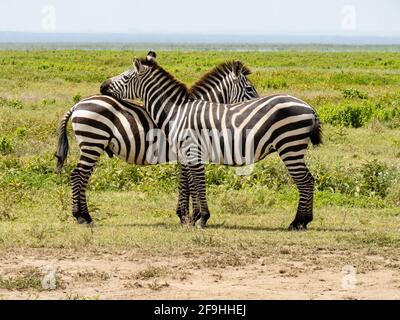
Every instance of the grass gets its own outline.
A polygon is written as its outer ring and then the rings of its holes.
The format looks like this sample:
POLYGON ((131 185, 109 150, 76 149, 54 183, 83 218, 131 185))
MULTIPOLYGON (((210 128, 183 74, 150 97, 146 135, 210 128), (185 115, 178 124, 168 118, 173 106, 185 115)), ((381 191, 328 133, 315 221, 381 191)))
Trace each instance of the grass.
POLYGON ((143 270, 136 273, 133 277, 133 279, 140 280, 147 280, 152 278, 156 278, 162 276, 166 274, 166 272, 165 268, 150 266, 147 267, 147 268, 143 270))
POLYGON ((110 279, 111 277, 109 273, 97 271, 92 272, 86 271, 78 271, 78 273, 74 277, 76 281, 83 281, 87 282, 100 281, 106 281, 110 279))
MULTIPOLYGON (((25 268, 21 270, 20 269, 18 275, 6 278, 0 277, 0 289, 15 290, 21 291, 24 290, 33 290, 38 291, 49 290, 53 289, 47 289, 43 285, 43 273, 37 268, 25 268)), ((65 287, 64 281, 57 275, 54 289, 61 289, 65 287)))
MULTIPOLYGON (((54 172, 58 121, 78 99, 98 92, 100 82, 129 68, 133 55, 141 56, 146 52, 116 51, 2 51, 0 57, 0 250, 43 248, 101 251, 134 250, 153 255, 217 253, 217 259, 200 259, 200 266, 237 266, 272 252, 289 251, 292 256, 298 251, 318 248, 334 250, 376 250, 384 254, 398 253, 400 246, 400 179, 399 159, 400 155, 400 60, 397 53, 383 52, 300 52, 292 51, 268 52, 158 52, 158 62, 190 86, 205 72, 226 59, 241 59, 254 71, 250 78, 261 94, 288 93, 303 99, 315 107, 323 122, 325 145, 311 149, 306 159, 316 180, 314 220, 307 232, 290 232, 286 230, 294 216, 298 195, 284 167, 275 154, 256 165, 252 176, 237 176, 234 169, 211 165, 207 167, 208 197, 212 216, 207 230, 179 226, 176 211, 178 172, 175 165, 165 165, 141 167, 128 165, 114 158, 102 157, 89 183, 89 206, 95 221, 95 228, 77 226, 71 217, 69 175, 77 161, 78 151, 69 127, 71 151, 65 171, 59 176, 54 172)), ((89 279, 99 275, 80 275, 89 279)), ((9 286, 19 287, 13 279, 9 286)))
POLYGON ((66 300, 99 300, 101 299, 99 295, 89 296, 84 296, 76 294, 69 294, 63 299, 66 300))
POLYGON ((152 290, 157 291, 163 289, 161 288, 169 287, 169 284, 166 282, 162 283, 158 283, 157 280, 152 281, 154 282, 148 284, 148 288, 150 288, 152 290))

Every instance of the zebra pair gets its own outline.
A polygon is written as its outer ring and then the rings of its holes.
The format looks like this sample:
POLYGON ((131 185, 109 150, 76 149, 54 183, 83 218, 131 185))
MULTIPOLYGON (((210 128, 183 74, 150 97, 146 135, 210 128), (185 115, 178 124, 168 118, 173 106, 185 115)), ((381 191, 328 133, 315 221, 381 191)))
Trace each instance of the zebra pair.
MULTIPOLYGON (((71 174, 73 215, 80 223, 90 223, 92 219, 88 209, 85 189, 94 168, 101 155, 105 152, 111 157, 114 155, 131 164, 141 165, 163 163, 176 160, 176 155, 170 146, 162 131, 158 128, 145 110, 137 104, 103 95, 94 95, 77 103, 68 111, 60 122, 58 147, 56 155, 57 159, 57 171, 60 172, 66 159, 69 147, 66 128, 70 117, 72 120, 72 125, 80 150, 79 162, 71 174)), ((256 90, 247 77, 251 72, 239 61, 232 61, 221 64, 206 74, 186 92, 191 99, 207 100, 212 102, 233 103, 258 97, 256 90)), ((177 213, 182 223, 188 221, 190 194, 189 185, 192 181, 188 168, 180 165, 179 201, 178 199, 177 213)), ((192 194, 193 209, 195 213, 200 211, 200 206, 192 194)))
POLYGON ((309 142, 315 145, 321 144, 321 129, 320 122, 313 108, 299 99, 288 95, 281 94, 256 98, 249 101, 232 104, 214 103, 206 101, 192 100, 186 87, 155 62, 155 52, 149 52, 146 58, 134 60, 133 68, 117 76, 107 80, 101 86, 101 93, 120 99, 141 99, 148 113, 155 123, 164 133, 172 147, 177 150, 178 160, 188 171, 191 191, 195 200, 199 205, 199 213, 195 212, 194 220, 200 219, 200 226, 205 227, 210 215, 207 202, 204 166, 206 162, 236 166, 257 162, 273 152, 277 152, 284 163, 297 186, 300 195, 296 215, 288 229, 305 229, 313 217, 313 205, 314 179, 307 167, 304 159, 309 142))

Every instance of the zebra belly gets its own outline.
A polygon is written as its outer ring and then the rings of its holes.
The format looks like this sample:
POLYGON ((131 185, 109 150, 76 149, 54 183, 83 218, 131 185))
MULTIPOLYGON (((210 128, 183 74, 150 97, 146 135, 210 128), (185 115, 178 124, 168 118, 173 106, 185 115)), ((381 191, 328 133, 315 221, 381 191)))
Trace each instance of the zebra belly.
POLYGON ((154 141, 150 139, 149 141, 147 135, 144 145, 139 147, 136 143, 134 146, 135 141, 134 139, 130 139, 131 146, 137 151, 141 148, 143 148, 142 154, 138 154, 132 151, 128 154, 125 149, 127 148, 119 150, 118 145, 115 138, 111 140, 108 146, 118 158, 130 164, 137 165, 152 165, 168 163, 177 163, 177 153, 174 149, 170 147, 169 143, 164 139, 154 141))

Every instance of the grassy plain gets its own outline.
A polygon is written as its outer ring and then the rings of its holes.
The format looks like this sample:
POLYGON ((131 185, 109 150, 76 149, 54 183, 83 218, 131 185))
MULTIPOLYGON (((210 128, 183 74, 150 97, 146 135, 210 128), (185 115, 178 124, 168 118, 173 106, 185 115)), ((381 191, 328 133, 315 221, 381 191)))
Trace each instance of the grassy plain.
MULTIPOLYGON (((208 197, 212 215, 207 230, 180 227, 175 212, 177 197, 177 169, 175 165, 136 167, 104 156, 93 174, 89 186, 89 205, 97 227, 92 229, 76 225, 71 217, 69 175, 77 160, 77 146, 73 142, 67 166, 59 177, 54 172, 54 156, 58 123, 63 114, 80 98, 97 93, 101 81, 130 67, 133 56, 146 53, 127 51, 1 51, 0 56, 0 250, 3 257, 16 260, 15 255, 72 252, 79 256, 109 254, 143 257, 146 261, 151 257, 175 257, 185 260, 183 270, 191 260, 198 269, 239 267, 260 261, 267 265, 284 257, 288 261, 301 259, 328 266, 335 259, 333 270, 339 273, 343 265, 350 264, 361 270, 369 270, 370 263, 366 256, 377 255, 384 260, 379 265, 398 275, 400 268, 400 165, 400 58, 398 53, 382 52, 158 52, 158 62, 189 86, 216 64, 229 59, 243 60, 252 70, 251 79, 261 95, 283 92, 294 95, 310 103, 316 110, 323 122, 324 144, 317 148, 311 148, 307 159, 316 181, 314 219, 307 232, 287 232, 287 227, 294 216, 298 197, 296 190, 278 157, 274 154, 256 165, 252 176, 237 176, 234 169, 211 165, 207 169, 208 197)), ((12 285, 12 271, 4 271, 0 276, 0 290, 25 290, 12 285)), ((70 298, 73 292, 67 291, 62 298, 70 298)), ((97 281, 109 281, 104 276, 97 281)), ((160 290, 170 290, 165 285, 160 290)), ((150 281, 147 289, 152 291, 150 281)))

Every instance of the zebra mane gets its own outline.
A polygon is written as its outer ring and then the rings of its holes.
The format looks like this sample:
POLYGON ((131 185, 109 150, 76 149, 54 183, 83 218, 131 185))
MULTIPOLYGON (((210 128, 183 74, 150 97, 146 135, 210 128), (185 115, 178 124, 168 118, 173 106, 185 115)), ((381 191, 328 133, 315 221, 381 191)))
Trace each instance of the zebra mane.
POLYGON ((237 75, 241 74, 245 76, 246 76, 252 73, 251 72, 249 68, 244 65, 241 61, 227 61, 220 64, 202 76, 189 90, 190 94, 192 94, 196 92, 199 88, 204 87, 204 85, 208 83, 209 79, 217 76, 221 74, 222 73, 229 72, 233 72, 237 74, 237 75))
POLYGON ((153 68, 154 69, 158 70, 165 76, 173 83, 175 84, 177 88, 179 88, 180 93, 184 94, 184 95, 187 99, 189 96, 190 92, 187 86, 183 83, 178 80, 170 73, 164 69, 154 61, 149 61, 145 59, 140 59, 142 65, 145 65, 153 68))

